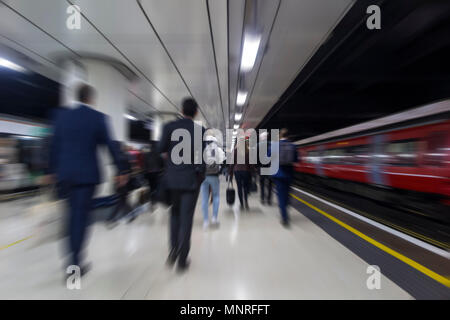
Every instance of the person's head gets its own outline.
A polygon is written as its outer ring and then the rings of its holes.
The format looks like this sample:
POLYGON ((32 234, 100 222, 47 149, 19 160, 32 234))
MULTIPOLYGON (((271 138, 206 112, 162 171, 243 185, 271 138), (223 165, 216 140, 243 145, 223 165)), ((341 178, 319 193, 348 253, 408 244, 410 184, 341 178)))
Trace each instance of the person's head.
POLYGON ((83 85, 80 85, 77 91, 77 98, 79 102, 90 105, 93 105, 95 101, 96 96, 96 92, 94 88, 92 86, 85 84, 81 84, 83 85))
POLYGON ((280 131, 280 139, 287 139, 288 137, 288 129, 286 128, 282 128, 280 131))
POLYGON ((197 113, 198 105, 194 99, 190 98, 185 98, 182 103, 182 112, 185 117, 191 118, 195 118, 195 117, 197 113))

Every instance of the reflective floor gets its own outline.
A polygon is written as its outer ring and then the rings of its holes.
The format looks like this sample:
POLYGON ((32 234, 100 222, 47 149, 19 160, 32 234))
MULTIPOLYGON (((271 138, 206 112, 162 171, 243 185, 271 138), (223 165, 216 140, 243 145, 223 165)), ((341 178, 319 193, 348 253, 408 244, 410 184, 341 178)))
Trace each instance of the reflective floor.
POLYGON ((191 247, 191 268, 187 273, 180 275, 165 266, 168 244, 168 210, 160 207, 153 212, 145 212, 130 224, 123 222, 110 231, 103 223, 96 223, 92 229, 87 254, 93 268, 82 280, 80 290, 68 290, 65 283, 64 262, 61 258, 64 247, 62 241, 40 241, 37 237, 27 238, 31 233, 31 219, 26 210, 33 203, 34 199, 0 203, 0 299, 231 299, 413 299, 410 295, 383 275, 381 281, 381 290, 368 290, 366 283, 369 276, 366 272, 368 264, 335 240, 296 210, 291 209, 292 227, 287 230, 280 225, 277 205, 262 206, 256 193, 250 197, 250 211, 240 213, 237 207, 229 208, 225 202, 225 181, 221 183, 220 228, 203 231, 200 206, 197 205, 191 247))

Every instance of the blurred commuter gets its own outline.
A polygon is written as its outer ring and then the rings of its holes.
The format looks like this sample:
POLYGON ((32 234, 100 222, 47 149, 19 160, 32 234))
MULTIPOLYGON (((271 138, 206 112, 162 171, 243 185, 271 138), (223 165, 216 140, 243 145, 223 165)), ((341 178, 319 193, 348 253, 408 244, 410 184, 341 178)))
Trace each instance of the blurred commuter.
MULTIPOLYGON (((287 211, 287 207, 289 203, 289 193, 290 185, 293 179, 294 171, 294 163, 298 161, 296 146, 287 139, 288 131, 284 128, 280 130, 280 142, 274 142, 272 144, 278 143, 279 151, 278 157, 275 156, 279 161, 279 169, 273 177, 276 186, 279 208, 280 206, 281 222, 283 226, 288 227, 290 222, 289 216, 287 211)), ((272 154, 272 160, 274 157, 272 154)))
POLYGON ((138 160, 138 152, 135 150, 134 150, 132 146, 128 145, 126 149, 127 149, 127 153, 129 157, 129 160, 131 164, 132 171, 135 172, 139 169, 138 160))
MULTIPOLYGON (((110 216, 108 217, 107 222, 111 228, 119 220, 121 216, 125 215, 131 211, 132 207, 128 203, 128 197, 130 190, 130 180, 122 185, 116 179, 115 185, 115 189, 119 199, 117 204, 110 216)), ((119 150, 120 164, 124 174, 131 174, 131 166, 129 156, 127 155, 126 146, 119 141, 115 141, 116 148, 119 150)))
POLYGON ((249 164, 249 152, 248 141, 246 141, 244 137, 240 137, 237 141, 237 145, 234 151, 234 163, 230 167, 230 178, 232 182, 233 176, 235 176, 238 190, 238 195, 241 209, 249 210, 248 200, 248 196, 250 191, 253 168, 253 166, 249 164))
POLYGON ((197 125, 193 120, 197 113, 198 106, 194 99, 186 98, 182 104, 182 111, 184 118, 171 122, 164 126, 160 143, 158 149, 159 153, 166 153, 168 156, 162 184, 169 194, 171 203, 170 230, 170 252, 167 261, 168 265, 173 266, 178 259, 178 271, 185 271, 189 266, 188 254, 190 249, 190 241, 192 229, 193 217, 201 183, 203 182, 205 173, 205 166, 202 160, 204 145, 202 140, 205 129, 197 125), (172 141, 172 135, 174 131, 186 133, 189 133, 191 156, 187 164, 184 160, 179 164, 174 163, 174 159, 172 159, 172 150, 182 142, 186 143, 185 137, 179 137, 179 141, 172 141), (200 139, 200 146, 201 150, 195 150, 194 138, 200 139), (200 132, 201 137, 195 137, 194 130, 200 132), (199 159, 202 164, 196 164, 194 159, 199 159))
POLYGON ((81 85, 78 91, 78 99, 80 103, 76 108, 63 111, 55 120, 54 133, 50 149, 50 180, 57 180, 62 188, 62 195, 68 199, 69 213, 69 242, 70 264, 79 266, 82 274, 87 273, 89 265, 82 265, 81 256, 95 188, 100 182, 99 165, 97 157, 97 146, 106 145, 110 152, 120 175, 118 176, 119 184, 123 185, 127 178, 123 171, 119 154, 110 135, 105 115, 93 109, 92 105, 95 103, 95 90, 87 85, 81 85))
MULTIPOLYGON (((271 205, 272 199, 272 191, 273 185, 272 180, 270 176, 261 174, 261 168, 266 168, 270 167, 270 163, 266 164, 259 163, 260 179, 261 203, 271 205), (266 195, 266 187, 267 189, 267 198, 266 195)), ((260 141, 258 145, 258 155, 261 150, 266 150, 267 154, 268 154, 270 147, 270 142, 267 137, 269 133, 263 132, 260 136, 260 141)))
POLYGON ((159 153, 158 153, 156 141, 152 141, 150 151, 146 154, 145 158, 145 162, 146 176, 150 190, 150 195, 151 205, 153 206, 156 201, 156 191, 160 177, 163 171, 164 165, 163 161, 159 153))
POLYGON ((141 150, 137 150, 137 165, 139 169, 139 170, 143 170, 145 167, 145 157, 144 152, 145 154, 144 148, 139 149, 141 150))
POLYGON ((220 200, 220 184, 219 177, 221 170, 221 164, 225 158, 223 150, 218 146, 216 137, 211 136, 206 138, 207 144, 205 151, 206 172, 206 176, 201 186, 203 219, 204 218, 203 228, 206 229, 209 227, 209 195, 211 190, 212 197, 213 209, 212 225, 217 226, 218 224, 218 212, 220 200))

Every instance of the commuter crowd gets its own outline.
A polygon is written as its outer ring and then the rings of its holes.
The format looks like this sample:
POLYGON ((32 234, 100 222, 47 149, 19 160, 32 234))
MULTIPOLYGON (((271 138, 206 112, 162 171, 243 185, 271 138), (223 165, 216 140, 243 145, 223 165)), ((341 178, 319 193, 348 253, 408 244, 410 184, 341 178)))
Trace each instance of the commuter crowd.
POLYGON ((117 172, 114 186, 115 194, 112 208, 106 222, 109 228, 114 228, 120 219, 125 218, 130 222, 137 218, 136 203, 129 204, 130 193, 140 189, 138 205, 148 203, 151 209, 158 202, 170 207, 169 232, 169 251, 167 262, 169 266, 177 265, 177 270, 181 272, 186 271, 190 264, 189 255, 194 212, 200 194, 204 229, 219 227, 220 186, 220 176, 225 174, 228 185, 227 194, 227 204, 232 205, 234 201, 234 185, 236 185, 240 208, 244 212, 249 210, 249 194, 258 190, 257 181, 259 181, 259 191, 262 205, 272 205, 272 190, 275 185, 280 210, 281 224, 289 228, 290 221, 287 209, 289 202, 289 188, 293 178, 293 165, 297 160, 296 148, 288 139, 287 129, 281 129, 279 141, 272 141, 266 132, 259 136, 258 149, 266 150, 269 157, 277 153, 276 160, 280 162, 277 172, 270 176, 261 174, 261 169, 271 165, 261 163, 251 164, 249 140, 244 137, 238 136, 232 155, 234 159, 231 165, 226 164, 226 154, 215 136, 207 130, 193 121, 197 114, 198 106, 195 100, 187 97, 182 103, 182 118, 166 124, 159 142, 154 141, 139 150, 114 140, 105 115, 95 110, 96 96, 95 89, 87 85, 81 85, 78 91, 78 107, 60 113, 54 120, 53 135, 50 143, 49 168, 45 184, 56 184, 59 197, 67 200, 69 210, 68 237, 69 265, 80 266, 82 276, 91 268, 84 260, 82 254, 86 239, 86 232, 94 202, 94 193, 101 180, 97 152, 98 146, 106 146, 111 154, 117 172), (173 138, 173 134, 178 128, 190 133, 188 143, 195 151, 195 132, 201 132, 206 137, 201 144, 201 155, 205 161, 198 161, 196 152, 181 155, 186 161, 180 162, 172 157, 180 141, 173 138), (212 214, 210 218, 209 209, 212 203, 212 214))

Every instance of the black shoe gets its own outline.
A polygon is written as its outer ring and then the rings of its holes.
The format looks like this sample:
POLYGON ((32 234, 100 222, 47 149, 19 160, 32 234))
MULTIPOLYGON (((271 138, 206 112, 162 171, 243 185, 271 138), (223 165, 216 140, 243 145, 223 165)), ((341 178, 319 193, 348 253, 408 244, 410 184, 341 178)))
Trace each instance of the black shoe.
POLYGON ((80 267, 80 271, 81 275, 82 276, 86 275, 92 268, 92 263, 88 263, 84 264, 84 265, 80 267))
POLYGON ((169 255, 166 261, 166 265, 170 267, 173 267, 176 261, 177 257, 174 251, 171 251, 169 254, 169 255))
POLYGON ((190 264, 190 260, 189 259, 187 260, 186 261, 181 263, 179 262, 177 266, 177 271, 178 273, 182 273, 186 272, 189 268, 190 264))
POLYGON ((281 223, 283 227, 288 228, 290 227, 290 223, 289 220, 282 220, 281 223))
POLYGON ((115 228, 118 224, 118 221, 116 220, 108 220, 106 223, 106 227, 111 230, 111 229, 115 228))

